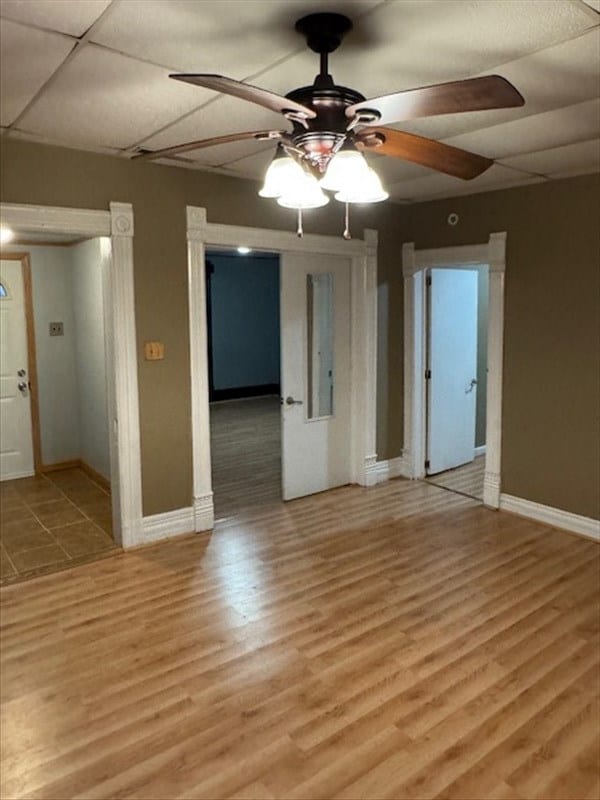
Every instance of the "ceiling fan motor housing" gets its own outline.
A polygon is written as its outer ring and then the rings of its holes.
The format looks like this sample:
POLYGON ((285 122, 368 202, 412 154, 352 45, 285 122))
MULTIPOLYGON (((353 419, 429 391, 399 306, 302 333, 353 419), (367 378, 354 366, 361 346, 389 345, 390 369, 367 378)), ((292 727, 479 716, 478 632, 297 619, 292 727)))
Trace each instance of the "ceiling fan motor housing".
POLYGON ((314 118, 301 121, 292 120, 293 130, 290 135, 296 147, 305 153, 307 159, 318 168, 320 172, 324 172, 330 159, 348 137, 348 121, 344 110, 349 106, 364 100, 364 96, 352 89, 335 85, 329 76, 329 85, 325 86, 319 79, 323 76, 317 76, 314 86, 297 88, 285 96, 308 107, 318 115, 314 118))

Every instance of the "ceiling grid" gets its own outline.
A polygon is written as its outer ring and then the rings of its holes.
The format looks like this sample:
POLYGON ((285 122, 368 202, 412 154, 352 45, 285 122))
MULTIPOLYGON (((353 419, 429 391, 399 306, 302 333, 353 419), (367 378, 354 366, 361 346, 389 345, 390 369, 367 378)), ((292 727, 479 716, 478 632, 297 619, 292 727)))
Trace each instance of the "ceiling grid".
MULTIPOLYGON (((394 127, 484 155, 497 163, 483 175, 467 183, 400 160, 371 156, 393 200, 416 201, 496 189, 600 170, 600 16, 593 0, 369 0, 324 1, 304 0, 53 0, 0 0, 2 135, 128 157, 140 147, 155 149, 238 130, 285 127, 280 115, 238 99, 169 80, 172 71, 214 72, 253 83, 280 94, 313 81, 319 61, 292 29, 296 18, 315 11, 343 12, 354 20, 355 28, 329 62, 336 83, 356 88, 368 97, 431 83, 500 73, 518 88, 527 101, 523 107, 414 120, 394 127)), ((184 158, 161 160, 182 168, 203 169, 260 180, 274 148, 271 143, 249 141, 188 152, 184 158)))

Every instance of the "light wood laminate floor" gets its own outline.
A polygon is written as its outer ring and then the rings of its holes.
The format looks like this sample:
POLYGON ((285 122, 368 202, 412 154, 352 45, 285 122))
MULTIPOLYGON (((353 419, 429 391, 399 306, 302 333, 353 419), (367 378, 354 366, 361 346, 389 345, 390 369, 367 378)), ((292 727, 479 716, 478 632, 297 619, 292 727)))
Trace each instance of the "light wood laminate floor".
POLYGON ((426 478, 429 483, 452 491, 461 493, 479 500, 483 501, 483 489, 485 466, 485 456, 479 456, 469 463, 464 465, 426 478))
POLYGON ((290 503, 256 508, 217 525, 213 533, 190 536, 2 589, 2 798, 156 798, 444 798, 578 800, 598 797, 599 660, 598 545, 508 513, 489 511, 476 502, 422 482, 395 480, 370 489, 348 487, 290 503))
POLYGON ((212 475, 216 519, 229 517, 247 508, 281 500, 281 436, 280 403, 278 397, 269 396, 218 402, 210 404, 211 449, 212 475))

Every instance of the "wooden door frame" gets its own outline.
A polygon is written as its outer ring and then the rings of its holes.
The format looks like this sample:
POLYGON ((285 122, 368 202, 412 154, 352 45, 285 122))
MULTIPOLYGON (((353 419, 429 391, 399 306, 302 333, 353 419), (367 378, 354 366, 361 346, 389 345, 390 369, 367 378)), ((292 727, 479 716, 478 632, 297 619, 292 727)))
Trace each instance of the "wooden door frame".
POLYGON ((426 438, 425 372, 426 312, 425 271, 431 268, 471 268, 478 265, 488 265, 489 271, 486 431, 486 446, 483 503, 492 508, 499 508, 501 484, 502 387, 503 369, 504 287, 506 232, 491 233, 487 243, 434 249, 416 250, 414 243, 404 243, 402 250, 402 265, 404 281, 404 439, 403 460, 407 477, 418 479, 425 478, 426 438))
POLYGON ((313 253, 342 255, 351 259, 351 394, 351 480, 359 485, 370 486, 377 482, 376 423, 377 344, 377 230, 364 230, 364 240, 346 240, 337 237, 309 234, 299 239, 293 232, 208 223, 205 208, 187 205, 188 281, 193 457, 193 505, 194 527, 196 531, 211 529, 214 523, 214 512, 211 467, 207 341, 205 247, 210 246, 234 248, 242 244, 261 251, 313 253))
POLYGON ((38 474, 42 468, 40 425, 36 351, 33 309, 30 256, 28 252, 6 252, 0 250, 0 260, 7 260, 20 261, 22 274, 27 346, 27 360, 28 380, 30 392, 30 408, 34 469, 34 473, 38 474))
POLYGON ((40 232, 79 234, 88 237, 102 237, 110 239, 111 249, 105 311, 107 327, 107 349, 110 367, 107 371, 109 387, 111 454, 111 481, 119 514, 120 530, 119 544, 126 548, 142 543, 142 497, 137 355, 134 296, 133 253, 134 220, 132 204, 111 202, 108 210, 79 209, 19 204, 0 204, 0 216, 4 225, 13 229, 40 232))

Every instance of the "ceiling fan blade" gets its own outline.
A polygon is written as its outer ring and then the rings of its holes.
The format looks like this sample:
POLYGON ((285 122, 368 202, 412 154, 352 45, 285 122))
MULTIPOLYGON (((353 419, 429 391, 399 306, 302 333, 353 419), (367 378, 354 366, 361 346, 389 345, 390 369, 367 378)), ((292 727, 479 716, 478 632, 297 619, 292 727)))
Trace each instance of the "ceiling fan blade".
POLYGON ((364 124, 388 124, 423 117, 462 112, 523 106, 525 101, 515 87, 501 76, 493 75, 483 77, 439 84, 400 92, 366 100, 348 107, 345 112, 347 117, 351 119, 368 111, 378 112, 381 116, 364 124))
POLYGON ((406 160, 464 180, 471 180, 484 172, 495 162, 491 159, 456 148, 437 141, 388 128, 370 128, 363 129, 357 136, 356 143, 360 150, 376 152, 406 160))
POLYGON ((196 150, 243 140, 254 139, 258 141, 281 138, 285 133, 284 131, 268 130, 256 131, 236 133, 194 141, 154 151, 147 151, 139 153, 133 156, 131 160, 152 160, 196 150))
POLYGON ((316 113, 307 107, 294 101, 261 88, 229 78, 223 76, 210 74, 171 74, 169 78, 211 89, 218 92, 234 96, 263 106, 278 113, 289 114, 292 118, 297 117, 303 119, 316 118, 316 113))

